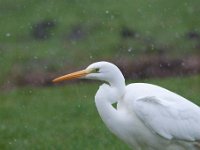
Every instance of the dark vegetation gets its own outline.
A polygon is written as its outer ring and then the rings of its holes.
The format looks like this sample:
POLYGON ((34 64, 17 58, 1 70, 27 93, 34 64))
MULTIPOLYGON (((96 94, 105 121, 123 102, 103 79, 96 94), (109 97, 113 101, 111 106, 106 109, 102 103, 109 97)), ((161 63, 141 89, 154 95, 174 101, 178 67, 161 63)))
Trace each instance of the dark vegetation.
POLYGON ((34 25, 33 26, 32 32, 32 36, 36 39, 40 40, 50 38, 51 35, 50 34, 51 30, 55 28, 56 24, 53 20, 45 20, 43 21, 38 23, 34 25))
MULTIPOLYGON (((164 78, 162 77, 177 76, 185 76, 199 74, 200 72, 200 57, 198 56, 190 56, 182 58, 172 58, 163 56, 149 55, 150 56, 143 55, 145 56, 141 56, 136 59, 132 60, 128 59, 114 60, 107 60, 114 63, 120 68, 124 75, 127 79, 142 79, 155 77, 164 78)), ((7 89, 10 88, 18 86, 25 86, 29 85, 36 86, 47 86, 52 85, 52 84, 51 80, 56 76, 68 73, 71 71, 76 71, 77 68, 70 67, 66 68, 66 67, 63 68, 57 72, 53 70, 49 69, 50 70, 43 69, 43 66, 36 65, 33 70, 29 68, 28 67, 24 69, 24 65, 15 64, 11 69, 10 76, 6 77, 9 82, 4 83, 2 87, 7 89)))

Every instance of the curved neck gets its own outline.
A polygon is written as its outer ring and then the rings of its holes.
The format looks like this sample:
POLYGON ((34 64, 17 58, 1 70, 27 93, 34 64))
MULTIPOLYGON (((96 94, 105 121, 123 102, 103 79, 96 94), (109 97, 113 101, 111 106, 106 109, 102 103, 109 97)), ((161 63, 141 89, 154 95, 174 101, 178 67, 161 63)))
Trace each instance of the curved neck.
POLYGON ((108 82, 113 89, 114 87, 116 91, 119 92, 120 95, 123 95, 125 91, 126 84, 125 83, 125 79, 121 72, 119 72, 116 76, 114 75, 111 80, 110 78, 108 82))
POLYGON ((112 125, 113 127, 113 121, 117 121, 119 116, 119 112, 112 106, 113 103, 121 101, 123 96, 125 92, 125 80, 123 76, 120 71, 120 74, 117 75, 111 79, 109 79, 109 82, 110 86, 106 84, 101 85, 95 96, 95 103, 100 116, 104 122, 108 127, 111 130, 113 130, 112 125))
POLYGON ((112 106, 111 101, 110 103, 107 99, 97 98, 95 96, 95 103, 99 114, 101 118, 108 128, 113 132, 114 132, 113 129, 113 123, 114 123, 113 121, 117 120, 118 115, 118 111, 112 106))

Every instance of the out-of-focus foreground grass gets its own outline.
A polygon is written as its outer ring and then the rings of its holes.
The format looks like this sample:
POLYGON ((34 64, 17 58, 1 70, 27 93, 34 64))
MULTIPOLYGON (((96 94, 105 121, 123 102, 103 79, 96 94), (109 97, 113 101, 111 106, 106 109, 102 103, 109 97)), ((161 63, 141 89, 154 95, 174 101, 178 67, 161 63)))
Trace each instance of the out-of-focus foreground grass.
MULTIPOLYGON (((126 145, 108 131, 97 113, 94 102, 94 97, 95 93, 98 88, 98 84, 94 83, 84 83, 72 84, 60 87, 56 86, 47 88, 24 88, 18 89, 8 92, 0 92, 1 105, 0 106, 0 149, 8 150, 10 149, 14 150, 31 149, 37 150, 58 149, 62 150, 66 149, 71 150, 78 150, 82 149, 93 150, 93 149, 100 150, 105 149, 114 150, 129 149, 126 145)), ((200 95, 199 91, 200 87, 200 76, 192 76, 194 77, 170 78, 161 80, 157 79, 140 81, 143 82, 153 83, 167 88, 193 101, 199 105, 200 103, 200 95)))

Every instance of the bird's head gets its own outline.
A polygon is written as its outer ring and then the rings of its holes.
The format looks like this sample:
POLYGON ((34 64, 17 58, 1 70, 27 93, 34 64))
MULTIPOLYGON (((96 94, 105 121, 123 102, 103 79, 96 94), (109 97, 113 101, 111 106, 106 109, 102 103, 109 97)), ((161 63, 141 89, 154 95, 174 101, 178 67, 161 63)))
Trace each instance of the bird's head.
POLYGON ((111 84, 113 84, 115 82, 121 82, 118 80, 122 80, 120 81, 124 82, 124 78, 121 72, 118 68, 118 67, 111 63, 102 61, 103 62, 97 62, 90 65, 85 69, 80 71, 75 72, 59 77, 53 80, 53 82, 58 82, 62 81, 67 80, 78 78, 91 79, 105 81, 111 84))

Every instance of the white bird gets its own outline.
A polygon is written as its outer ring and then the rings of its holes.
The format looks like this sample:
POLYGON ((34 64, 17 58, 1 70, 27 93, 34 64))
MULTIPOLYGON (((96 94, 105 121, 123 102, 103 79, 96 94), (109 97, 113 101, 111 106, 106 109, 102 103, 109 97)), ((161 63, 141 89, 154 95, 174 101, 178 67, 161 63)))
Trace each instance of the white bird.
POLYGON ((89 65, 86 69, 62 76, 53 80, 53 82, 57 82, 76 78, 80 78, 100 80, 105 82, 107 82, 100 86, 95 96, 95 103, 100 116, 105 124, 109 129, 113 133, 135 150, 200 150, 200 108, 196 105, 183 97, 166 89, 159 86, 145 83, 133 83, 126 86, 124 77, 118 67, 111 63, 107 62, 97 62, 89 65), (112 104, 117 102, 117 109, 112 104))

